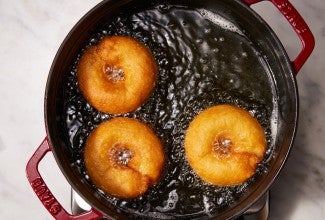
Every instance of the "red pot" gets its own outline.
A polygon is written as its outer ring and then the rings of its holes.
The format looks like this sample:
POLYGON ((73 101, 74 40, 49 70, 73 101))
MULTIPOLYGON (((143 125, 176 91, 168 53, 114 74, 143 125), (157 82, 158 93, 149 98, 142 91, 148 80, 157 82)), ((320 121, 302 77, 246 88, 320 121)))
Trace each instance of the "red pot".
MULTIPOLYGON (((105 217, 115 219, 124 219, 128 216, 116 210, 110 202, 96 191, 80 174, 73 165, 74 155, 70 150, 68 143, 62 134, 63 130, 59 122, 62 115, 62 83, 65 73, 69 72, 76 56, 84 46, 99 23, 108 18, 113 17, 121 10, 128 10, 131 14, 133 10, 139 10, 138 5, 141 5, 140 9, 147 8, 142 1, 120 0, 122 1, 103 1, 89 12, 75 25, 62 44, 53 62, 48 79, 45 97, 45 117, 47 136, 31 158, 26 167, 27 177, 33 189, 40 200, 53 217, 57 219, 91 219, 105 217), (89 212, 76 216, 70 215, 53 196, 40 174, 37 166, 47 152, 52 152, 61 170, 74 190, 80 195, 93 207, 89 212)), ((249 6, 261 0, 221 0, 217 1, 205 0, 203 1, 178 1, 170 3, 166 0, 166 4, 180 5, 196 8, 204 7, 213 11, 217 11, 221 8, 229 10, 229 14, 235 17, 235 21, 244 29, 246 35, 251 41, 265 56, 265 61, 271 73, 274 90, 273 96, 280 116, 275 122, 277 133, 274 143, 271 147, 275 152, 268 162, 268 172, 262 175, 249 185, 247 192, 230 207, 211 216, 211 218, 228 219, 237 217, 243 213, 268 190, 284 164, 291 148, 296 130, 298 111, 298 99, 295 76, 312 52, 314 45, 314 37, 303 19, 288 0, 270 0, 285 17, 294 29, 302 42, 302 49, 298 56, 291 62, 278 38, 268 26, 249 6)), ((187 216, 177 216, 181 218, 187 216)))

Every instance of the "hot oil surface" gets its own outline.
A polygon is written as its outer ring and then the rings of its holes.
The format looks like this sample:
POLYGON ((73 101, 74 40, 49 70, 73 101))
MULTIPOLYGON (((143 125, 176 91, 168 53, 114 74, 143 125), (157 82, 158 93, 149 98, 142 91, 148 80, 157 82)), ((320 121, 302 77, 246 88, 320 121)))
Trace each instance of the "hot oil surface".
MULTIPOLYGON (((162 141, 166 157, 166 163, 160 182, 139 198, 130 200, 119 199, 106 195, 101 191, 96 189, 113 204, 127 213, 140 215, 151 217, 170 218, 208 216, 222 211, 236 204, 236 202, 245 192, 254 179, 235 187, 223 187, 213 186, 203 182, 192 170, 186 160, 183 143, 186 130, 190 122, 199 112, 213 105, 224 103, 233 104, 244 108, 252 113, 259 121, 266 131, 268 142, 267 156, 259 166, 256 176, 263 175, 267 170, 267 162, 273 151, 270 144, 272 140, 271 125, 271 116, 274 109, 272 97, 273 89, 269 77, 269 72, 260 54, 254 48, 252 44, 239 30, 234 23, 229 23, 220 16, 206 10, 194 10, 176 6, 159 5, 150 9, 132 14, 121 14, 114 19, 102 24, 93 35, 85 47, 95 44, 104 36, 111 35, 126 35, 131 36, 145 43, 151 50, 159 66, 159 74, 155 91, 147 102, 134 112, 122 116, 136 118, 150 125, 162 141)), ((76 67, 82 51, 64 80, 64 101, 65 115, 62 122, 70 146, 72 150, 73 166, 91 183, 85 169, 83 161, 83 147, 90 132, 100 123, 117 115, 110 115, 99 112, 87 103, 77 88, 76 67)))

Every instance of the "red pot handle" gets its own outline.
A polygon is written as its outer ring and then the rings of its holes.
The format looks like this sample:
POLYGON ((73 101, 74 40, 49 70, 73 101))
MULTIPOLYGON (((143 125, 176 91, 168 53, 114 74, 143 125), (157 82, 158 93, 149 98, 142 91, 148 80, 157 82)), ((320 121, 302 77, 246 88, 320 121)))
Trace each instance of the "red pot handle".
MULTIPOLYGON (((304 20, 298 12, 288 0, 267 0, 274 4, 289 22, 299 37, 302 43, 302 49, 301 51, 292 63, 295 74, 297 74, 310 55, 313 50, 315 43, 314 37, 308 26, 305 22, 304 20)), ((263 1, 261 0, 241 0, 245 3, 250 6, 251 5, 263 1)))
POLYGON ((101 218, 104 216, 95 210, 93 208, 88 212, 78 215, 74 216, 69 214, 56 199, 50 191, 40 174, 38 168, 39 163, 48 152, 51 151, 49 144, 48 138, 46 137, 27 163, 26 170, 27 178, 31 185, 35 193, 38 197, 44 206, 50 213, 55 219, 66 220, 85 220, 101 218))

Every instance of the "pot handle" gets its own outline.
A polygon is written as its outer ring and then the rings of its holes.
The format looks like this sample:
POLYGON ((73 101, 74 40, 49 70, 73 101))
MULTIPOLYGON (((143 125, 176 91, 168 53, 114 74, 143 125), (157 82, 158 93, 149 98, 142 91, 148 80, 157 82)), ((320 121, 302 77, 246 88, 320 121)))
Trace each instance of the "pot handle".
MULTIPOLYGON (((314 48, 315 42, 314 37, 308 26, 305 22, 304 20, 298 12, 288 0, 267 0, 273 3, 289 22, 299 37, 302 43, 302 49, 301 51, 292 63, 295 74, 297 74, 306 61, 310 55, 314 48)), ((263 1, 261 0, 241 0, 249 6, 256 3, 263 1)))
POLYGON ((51 149, 49 143, 47 136, 41 144, 38 148, 34 153, 28 162, 26 168, 26 172, 27 178, 29 182, 35 193, 45 207, 55 219, 70 220, 85 220, 101 218, 104 216, 95 210, 93 208, 88 212, 78 215, 74 216, 69 214, 62 206, 53 195, 48 188, 40 174, 38 169, 39 163, 43 158, 51 149))

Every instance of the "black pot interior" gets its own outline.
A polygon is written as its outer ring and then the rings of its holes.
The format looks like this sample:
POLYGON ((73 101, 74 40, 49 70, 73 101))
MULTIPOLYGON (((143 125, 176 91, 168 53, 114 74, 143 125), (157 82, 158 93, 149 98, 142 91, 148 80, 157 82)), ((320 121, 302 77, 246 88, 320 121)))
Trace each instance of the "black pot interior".
POLYGON ((105 1, 101 3, 78 22, 61 46, 53 63, 48 81, 45 99, 45 115, 48 136, 57 162, 72 187, 92 206, 111 218, 177 218, 220 218, 225 219, 237 216, 243 212, 266 191, 276 177, 286 158, 294 138, 297 115, 297 97, 295 81, 290 62, 280 42, 264 21, 250 9, 239 1, 219 0, 192 1, 149 2, 139 1, 105 1), (100 123, 115 116, 99 112, 87 103, 79 92, 76 79, 76 66, 83 50, 89 46, 95 44, 105 35, 130 35, 143 42, 151 49, 159 67, 159 74, 156 89, 148 101, 136 111, 122 116, 136 118, 150 125, 162 141, 166 155, 165 168, 160 182, 139 198, 131 200, 122 200, 106 195, 92 184, 83 165, 83 146, 90 131, 100 123), (233 104, 244 108, 252 113, 264 127, 268 141, 268 148, 265 158, 260 164, 254 177, 241 185, 233 187, 220 187, 207 184, 194 174, 186 160, 183 148, 184 135, 190 121, 201 111, 210 106, 223 103, 233 104))

